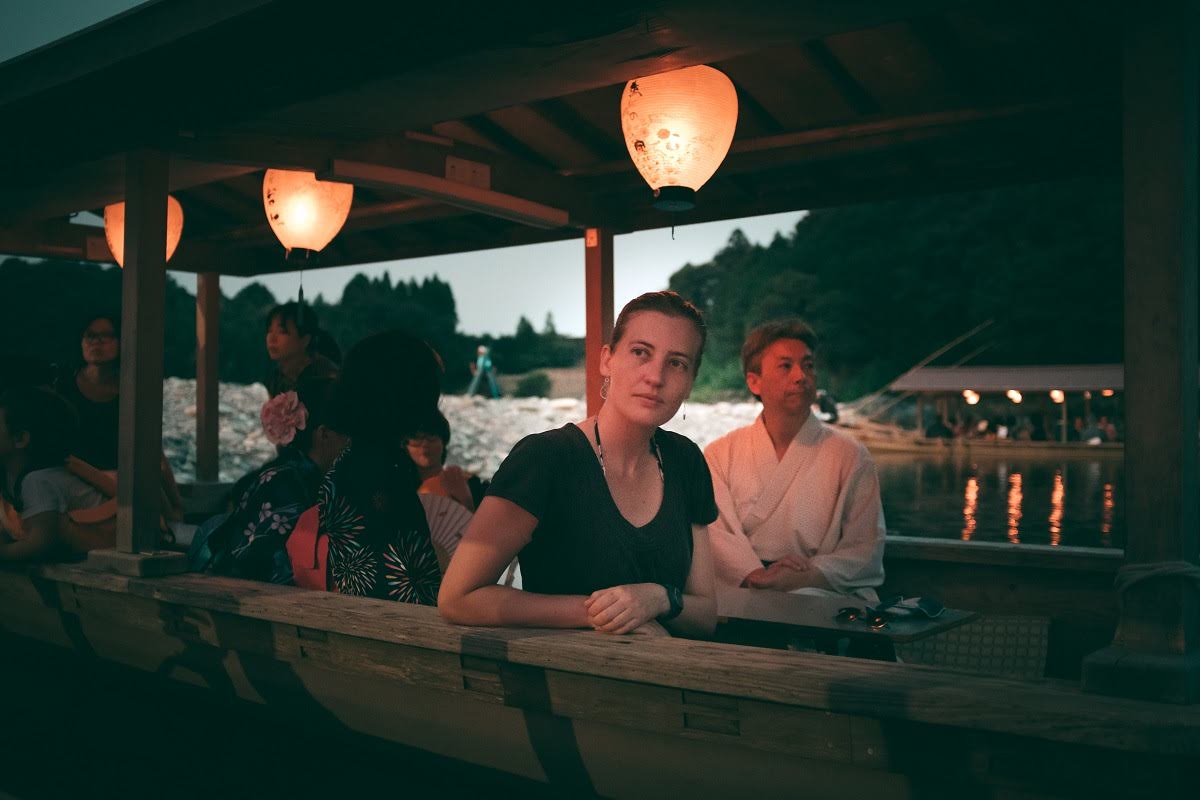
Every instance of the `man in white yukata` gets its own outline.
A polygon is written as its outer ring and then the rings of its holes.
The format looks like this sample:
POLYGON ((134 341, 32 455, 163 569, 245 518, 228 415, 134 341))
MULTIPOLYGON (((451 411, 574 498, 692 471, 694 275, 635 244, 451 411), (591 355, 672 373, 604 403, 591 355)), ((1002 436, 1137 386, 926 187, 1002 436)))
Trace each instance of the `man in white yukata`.
POLYGON ((754 423, 712 442, 704 451, 713 479, 719 519, 709 527, 717 579, 720 584, 796 593, 851 595, 866 602, 877 602, 876 588, 882 584, 885 528, 877 472, 863 444, 817 419, 811 409, 816 397, 816 338, 811 328, 797 319, 765 323, 750 333, 741 354, 748 389, 763 402, 763 410, 754 423))

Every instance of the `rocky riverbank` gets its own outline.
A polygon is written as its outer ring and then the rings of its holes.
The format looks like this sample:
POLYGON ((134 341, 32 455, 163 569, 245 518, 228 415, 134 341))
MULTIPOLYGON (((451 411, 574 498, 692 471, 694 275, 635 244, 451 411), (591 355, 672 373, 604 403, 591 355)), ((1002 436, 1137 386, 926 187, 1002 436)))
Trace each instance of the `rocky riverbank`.
MULTIPOLYGON (((448 461, 486 478, 492 475, 514 444, 526 435, 558 427, 586 416, 585 402, 572 398, 505 398, 494 400, 448 395, 442 399, 442 408, 452 427, 448 461)), ((232 481, 274 456, 274 448, 262 433, 258 410, 268 397, 263 385, 222 384, 220 388, 220 480, 232 481)), ((180 481, 193 481, 195 474, 195 381, 172 378, 164 381, 164 412, 163 435, 164 449, 180 481)), ((750 423, 760 410, 757 403, 721 403, 709 404, 688 403, 684 410, 664 427, 686 435, 702 447, 732 429, 750 423)))

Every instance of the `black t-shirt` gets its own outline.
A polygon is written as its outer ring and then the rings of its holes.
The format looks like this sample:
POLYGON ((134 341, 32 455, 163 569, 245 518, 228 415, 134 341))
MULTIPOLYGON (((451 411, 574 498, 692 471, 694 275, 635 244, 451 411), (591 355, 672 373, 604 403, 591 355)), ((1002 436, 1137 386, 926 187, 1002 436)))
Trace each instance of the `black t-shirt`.
POLYGON ((662 503, 656 517, 637 529, 622 516, 610 492, 597 457, 582 429, 571 423, 561 428, 529 436, 518 442, 497 472, 487 493, 515 503, 539 519, 530 542, 519 554, 524 589, 536 593, 588 595, 599 589, 626 584, 646 582, 670 584, 684 589, 690 569, 693 549, 692 524, 709 524, 718 518, 710 474, 704 456, 692 441, 678 434, 659 429, 655 435, 662 457, 665 480, 662 503))
POLYGON ((119 436, 119 397, 105 402, 95 402, 83 395, 76 382, 76 372, 70 371, 61 375, 55 386, 56 391, 76 410, 80 423, 77 440, 72 454, 99 470, 112 470, 117 469, 119 436))

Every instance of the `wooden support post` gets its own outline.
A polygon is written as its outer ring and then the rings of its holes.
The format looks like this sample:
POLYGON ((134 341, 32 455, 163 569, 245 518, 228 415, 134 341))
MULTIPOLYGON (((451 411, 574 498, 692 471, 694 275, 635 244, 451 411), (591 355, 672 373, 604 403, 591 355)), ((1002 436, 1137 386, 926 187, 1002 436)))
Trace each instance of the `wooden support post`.
POLYGON ((602 378, 599 371, 601 348, 610 340, 614 319, 613 268, 613 235, 610 229, 588 228, 585 232, 586 341, 585 350, 587 412, 589 416, 597 413, 603 403, 601 396, 602 378))
MULTIPOLYGON (((1197 466, 1197 214, 1200 209, 1197 124, 1200 107, 1200 10, 1190 0, 1167 0, 1136 6, 1124 24, 1124 59, 1125 375, 1127 440, 1125 450, 1127 540, 1124 573, 1169 562, 1179 570, 1194 569, 1200 559, 1200 502, 1197 466)), ((1113 645, 1086 657, 1082 685, 1089 691, 1182 703, 1200 703, 1200 589, 1179 574, 1137 582, 1123 593, 1121 612, 1113 645)))
POLYGON ((186 560, 181 553, 157 553, 162 501, 162 436, 165 270, 168 158, 162 151, 140 150, 126 154, 125 191, 125 258, 122 286, 122 318, 116 550, 94 551, 89 555, 89 564, 125 573, 144 575, 186 570, 186 560))
POLYGON ((925 399, 924 394, 918 393, 916 397, 916 408, 915 415, 916 423, 915 428, 919 436, 925 430, 923 422, 925 409, 925 399))
POLYGON ((1069 437, 1068 426, 1069 422, 1068 417, 1067 399, 1064 394, 1063 402, 1061 405, 1061 442, 1066 443, 1069 437))
POLYGON ((218 367, 220 290, 218 273, 207 272, 198 274, 197 292, 196 415, 196 478, 198 482, 216 482, 219 478, 219 371, 218 367))

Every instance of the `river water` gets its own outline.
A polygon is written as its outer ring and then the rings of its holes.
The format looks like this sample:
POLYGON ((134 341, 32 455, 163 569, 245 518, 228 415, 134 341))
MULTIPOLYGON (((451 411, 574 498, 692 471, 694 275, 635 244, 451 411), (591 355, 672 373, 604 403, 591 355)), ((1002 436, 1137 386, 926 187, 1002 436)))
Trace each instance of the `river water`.
POLYGON ((1106 548, 1123 547, 1125 536, 1123 460, 1108 460, 954 457, 875 454, 889 534, 981 541, 1106 548))

